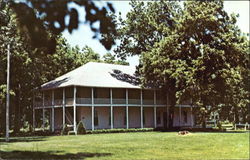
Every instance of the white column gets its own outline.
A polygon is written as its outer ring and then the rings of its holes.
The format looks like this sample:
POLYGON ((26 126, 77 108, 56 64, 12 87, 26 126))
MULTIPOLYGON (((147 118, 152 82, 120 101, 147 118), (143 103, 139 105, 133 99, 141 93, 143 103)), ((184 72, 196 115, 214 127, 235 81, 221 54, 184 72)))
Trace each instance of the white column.
POLYGON ((63 101, 62 105, 63 103, 63 109, 62 107, 63 111, 63 128, 65 125, 65 88, 63 88, 63 101))
POLYGON ((92 122, 91 120, 92 126, 92 130, 94 130, 94 91, 92 87, 91 89, 91 94, 92 100, 91 98, 92 102, 91 110, 92 112, 92 122))
POLYGON ((128 108, 129 110, 128 105, 128 89, 126 89, 126 127, 128 130, 129 126, 129 119, 128 108))
POLYGON ((52 110, 52 115, 51 122, 52 120, 51 124, 51 128, 53 133, 54 131, 54 90, 52 90, 52 105, 51 112, 52 110))
POLYGON ((42 110, 43 114, 42 112, 43 125, 42 126, 44 131, 45 127, 45 102, 44 98, 45 100, 44 94, 44 90, 43 93, 43 109, 42 110))
POLYGON ((112 88, 110 88, 110 106, 111 104, 110 111, 110 120, 111 122, 110 121, 111 127, 112 130, 113 128, 113 108, 112 95, 112 88))
POLYGON ((143 128, 143 102, 142 89, 141 90, 140 94, 141 104, 141 108, 140 106, 141 110, 141 128, 143 128))
POLYGON ((73 122, 74 128, 74 132, 76 132, 76 95, 77 89, 76 91, 76 86, 74 86, 74 93, 73 106, 73 122))
POLYGON ((157 126, 156 115, 156 90, 154 88, 154 128, 158 127, 157 126))

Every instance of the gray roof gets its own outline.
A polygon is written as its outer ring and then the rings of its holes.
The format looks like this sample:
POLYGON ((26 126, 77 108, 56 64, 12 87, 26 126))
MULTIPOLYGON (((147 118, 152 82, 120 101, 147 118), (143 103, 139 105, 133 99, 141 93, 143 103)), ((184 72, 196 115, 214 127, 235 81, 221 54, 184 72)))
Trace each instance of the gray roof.
POLYGON ((53 80, 42 85, 41 87, 43 90, 62 87, 73 86, 99 87, 110 88, 141 88, 139 82, 139 78, 135 76, 135 74, 136 68, 131 66, 119 65, 110 64, 93 62, 90 62, 86 64, 53 80))

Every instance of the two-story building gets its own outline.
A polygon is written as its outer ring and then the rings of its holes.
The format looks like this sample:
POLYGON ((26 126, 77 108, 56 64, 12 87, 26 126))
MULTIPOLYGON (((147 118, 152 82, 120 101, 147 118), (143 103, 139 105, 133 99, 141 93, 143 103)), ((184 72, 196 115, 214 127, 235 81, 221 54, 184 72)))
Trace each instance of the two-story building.
MULTIPOLYGON (((161 127, 167 128, 169 123, 169 113, 168 96, 161 93, 160 89, 154 88, 148 88, 142 89, 139 83, 138 79, 135 75, 136 68, 131 66, 109 64, 103 63, 90 62, 41 86, 41 88, 34 97, 33 119, 34 127, 37 120, 38 112, 42 112, 43 128, 45 124, 46 115, 49 115, 49 119, 51 130, 61 129, 66 124, 72 125, 75 131, 79 121, 83 121, 87 129, 91 129, 134 128, 154 128, 161 127)), ((176 105, 174 110, 173 119, 173 126, 194 126, 194 118, 191 105, 176 105)))

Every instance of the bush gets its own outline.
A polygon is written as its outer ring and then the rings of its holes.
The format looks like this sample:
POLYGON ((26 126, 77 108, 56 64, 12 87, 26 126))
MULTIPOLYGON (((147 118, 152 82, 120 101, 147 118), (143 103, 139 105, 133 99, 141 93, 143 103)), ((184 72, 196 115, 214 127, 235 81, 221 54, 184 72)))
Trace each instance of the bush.
POLYGON ((86 132, 87 134, 86 129, 83 122, 81 121, 80 121, 77 126, 77 134, 81 135, 82 134, 86 134, 86 132))
POLYGON ((120 133, 135 132, 149 132, 155 130, 152 128, 141 128, 143 129, 139 128, 132 128, 128 129, 102 129, 91 131, 86 132, 89 134, 93 134, 106 133, 120 133))
POLYGON ((217 128, 218 126, 219 130, 222 130, 222 125, 220 121, 217 122, 217 128))
POLYGON ((61 130, 61 135, 67 135, 70 129, 69 128, 66 123, 63 127, 62 132, 61 130))

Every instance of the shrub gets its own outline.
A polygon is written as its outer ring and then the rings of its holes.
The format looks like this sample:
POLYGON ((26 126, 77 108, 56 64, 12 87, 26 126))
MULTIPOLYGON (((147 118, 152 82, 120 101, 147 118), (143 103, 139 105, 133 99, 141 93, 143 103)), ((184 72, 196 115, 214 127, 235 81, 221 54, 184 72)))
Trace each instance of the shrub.
POLYGON ((218 121, 217 124, 218 129, 221 130, 222 130, 222 125, 220 121, 218 121))
POLYGON ((132 128, 128 129, 102 129, 91 131, 86 132, 89 134, 93 134, 106 133, 119 133, 134 132, 148 132, 153 131, 153 128, 141 128, 143 129, 139 128, 132 128))
POLYGON ((70 129, 69 128, 66 123, 63 127, 62 132, 61 130, 61 135, 67 135, 70 129))
POLYGON ((77 126, 77 134, 78 134, 82 135, 80 134, 86 134, 86 132, 87 134, 86 129, 83 122, 81 121, 80 121, 77 126))

